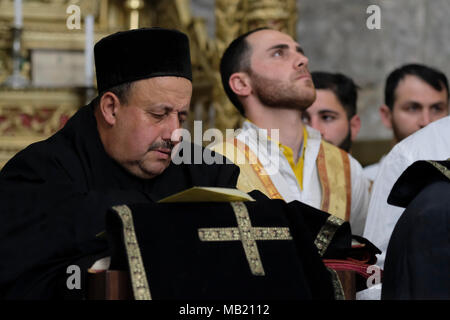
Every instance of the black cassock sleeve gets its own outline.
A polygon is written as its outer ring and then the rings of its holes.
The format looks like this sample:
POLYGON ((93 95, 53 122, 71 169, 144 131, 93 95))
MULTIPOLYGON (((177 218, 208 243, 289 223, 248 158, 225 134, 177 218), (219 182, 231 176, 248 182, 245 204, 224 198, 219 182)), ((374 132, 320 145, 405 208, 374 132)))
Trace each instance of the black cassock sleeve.
MULTIPOLYGON (((110 189, 88 191, 72 181, 66 173, 67 168, 63 168, 57 161, 53 161, 39 153, 31 151, 21 154, 5 166, 0 175, 0 297, 12 299, 37 299, 62 298, 66 293, 68 297, 80 298, 84 290, 66 290, 67 266, 78 265, 83 272, 98 258, 106 255, 107 243, 95 235, 104 230, 104 214, 110 206, 121 203, 147 201, 145 195, 136 191, 110 189)), ((83 174, 79 172, 71 172, 72 175, 83 174)))
POLYGON ((449 275, 450 265, 450 221, 449 217, 450 209, 450 182, 439 181, 426 186, 414 199, 408 206, 397 223, 391 237, 387 251, 383 280, 382 299, 450 299, 450 279, 449 275))
POLYGON ((233 165, 171 165, 159 176, 148 181, 144 181, 131 177, 98 150, 94 149, 85 154, 75 153, 57 138, 30 146, 8 162, 0 173, 0 298, 21 299, 84 298, 84 273, 96 260, 109 254, 107 240, 96 236, 105 230, 105 213, 113 205, 152 202, 193 186, 210 186, 235 187, 240 168, 233 165), (68 277, 67 268, 71 265, 78 265, 81 271, 81 290, 68 290, 66 284, 68 277))

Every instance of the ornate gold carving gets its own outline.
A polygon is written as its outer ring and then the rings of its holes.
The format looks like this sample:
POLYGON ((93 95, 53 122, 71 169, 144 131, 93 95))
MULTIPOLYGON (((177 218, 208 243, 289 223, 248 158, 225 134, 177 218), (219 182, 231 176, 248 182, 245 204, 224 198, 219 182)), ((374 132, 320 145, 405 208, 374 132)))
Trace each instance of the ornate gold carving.
POLYGON ((265 274, 257 245, 256 240, 293 240, 287 227, 252 227, 250 217, 247 208, 243 202, 231 202, 237 221, 237 227, 225 228, 200 228, 198 231, 199 237, 201 241, 241 241, 244 249, 245 254, 249 264, 252 274, 258 276, 264 276, 265 274))
POLYGON ((113 208, 117 213, 121 219, 123 224, 123 228, 124 242, 127 253, 128 260, 133 291, 135 300, 152 300, 151 295, 143 262, 138 242, 136 237, 132 215, 132 213, 129 207, 125 205, 115 206, 113 208))
POLYGON ((296 7, 296 0, 246 0, 246 10, 248 13, 245 17, 244 23, 249 30, 261 27, 269 27, 289 34, 295 39, 295 27, 297 18, 296 7))
POLYGON ((223 88, 219 68, 219 63, 224 51, 229 44, 243 32, 244 25, 242 24, 244 15, 248 13, 244 10, 243 5, 246 1, 236 0, 216 0, 215 14, 216 22, 216 49, 214 57, 213 66, 214 73, 212 75, 214 85, 213 96, 213 102, 212 106, 215 110, 216 117, 215 122, 215 126, 219 129, 223 131, 228 128, 237 128, 241 126, 243 121, 242 117, 233 105, 229 100, 223 88))
POLYGON ((0 134, 4 136, 12 136, 16 135, 29 136, 38 135, 47 136, 59 130, 72 115, 75 111, 74 109, 68 106, 58 106, 35 108, 31 105, 22 105, 19 107, 4 107, 0 109, 0 134))
POLYGON ((21 90, 5 90, 0 90, 0 134, 2 138, 6 136, 33 136, 38 135, 47 136, 58 130, 65 122, 68 118, 74 114, 81 104, 82 99, 76 90, 42 90, 37 89, 21 90))
POLYGON ((83 103, 83 95, 76 90, 59 89, 55 90, 33 89, 21 90, 3 89, 0 90, 0 168, 16 153, 31 143, 45 139, 59 129, 67 120, 83 103))

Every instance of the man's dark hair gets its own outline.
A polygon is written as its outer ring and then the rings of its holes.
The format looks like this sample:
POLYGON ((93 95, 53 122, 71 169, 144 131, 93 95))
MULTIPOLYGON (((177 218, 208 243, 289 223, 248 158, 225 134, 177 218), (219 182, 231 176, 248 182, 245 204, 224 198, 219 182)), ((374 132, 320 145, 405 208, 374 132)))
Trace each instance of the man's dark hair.
POLYGON ((231 42, 225 51, 221 59, 220 66, 220 70, 223 87, 229 99, 242 115, 244 115, 244 109, 242 104, 239 100, 237 96, 229 86, 229 80, 231 75, 237 72, 250 72, 250 67, 251 47, 246 40, 249 35, 260 30, 270 30, 269 28, 263 27, 252 30, 240 36, 231 42))
POLYGON ((436 90, 441 91, 445 88, 447 92, 447 100, 449 96, 449 90, 448 81, 444 73, 432 68, 428 67, 424 65, 416 64, 407 64, 391 72, 386 81, 385 90, 385 104, 390 108, 388 109, 393 110, 395 99, 395 91, 400 81, 408 75, 412 75, 419 78, 428 84, 436 90))
POLYGON ((102 96, 107 92, 111 92, 115 94, 118 98, 121 104, 127 104, 133 84, 133 82, 128 82, 121 84, 108 89, 100 93, 99 94, 92 102, 92 103, 96 108, 99 104, 102 96))
POLYGON ((319 72, 312 72, 311 74, 314 85, 316 89, 324 89, 331 90, 336 96, 346 111, 347 117, 349 120, 356 114, 357 110, 357 91, 358 87, 351 78, 339 73, 319 72))

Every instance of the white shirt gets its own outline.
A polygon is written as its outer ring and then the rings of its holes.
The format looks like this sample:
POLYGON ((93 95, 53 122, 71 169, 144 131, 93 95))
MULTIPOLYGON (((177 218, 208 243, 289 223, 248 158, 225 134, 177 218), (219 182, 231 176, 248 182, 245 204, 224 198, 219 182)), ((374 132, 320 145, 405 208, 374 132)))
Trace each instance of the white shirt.
POLYGON ((387 199, 394 184, 406 168, 416 161, 421 160, 447 160, 450 156, 450 116, 444 118, 434 122, 398 143, 384 159, 374 183, 364 232, 363 236, 376 245, 383 252, 378 258, 377 265, 383 268, 384 264, 385 256, 390 237, 396 224, 405 209, 387 204, 387 199))
POLYGON ((383 161, 385 157, 385 155, 383 155, 381 159, 377 162, 373 164, 367 166, 363 168, 363 172, 364 174, 369 180, 374 181, 378 173, 383 161))
MULTIPOLYGON (((297 200, 307 204, 315 208, 320 209, 322 200, 322 191, 316 161, 318 155, 321 142, 321 136, 320 132, 310 127, 306 126, 308 136, 305 152, 303 172, 303 190, 301 190, 294 172, 284 154, 280 151, 277 143, 267 138, 267 131, 258 137, 258 127, 248 121, 245 121, 241 133, 237 135, 237 139, 248 145, 252 152, 256 154, 264 167, 269 174, 276 188, 286 202, 297 200)), ((352 199, 350 217, 350 222, 353 234, 362 235, 366 217, 369 200, 369 181, 364 177, 362 168, 358 161, 348 154, 350 161, 352 199)))

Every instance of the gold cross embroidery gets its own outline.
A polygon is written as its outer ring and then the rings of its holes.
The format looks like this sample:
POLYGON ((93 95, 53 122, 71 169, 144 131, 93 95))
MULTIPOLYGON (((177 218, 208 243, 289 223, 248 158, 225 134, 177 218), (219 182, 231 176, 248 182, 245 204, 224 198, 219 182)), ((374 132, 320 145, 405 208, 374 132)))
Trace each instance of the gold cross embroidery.
POLYGON ((221 228, 202 228, 198 229, 199 237, 201 241, 241 241, 244 249, 245 254, 249 264, 252 274, 258 276, 264 276, 265 274, 257 245, 256 240, 292 240, 288 227, 252 227, 248 211, 243 202, 230 202, 237 220, 237 227, 221 228))

